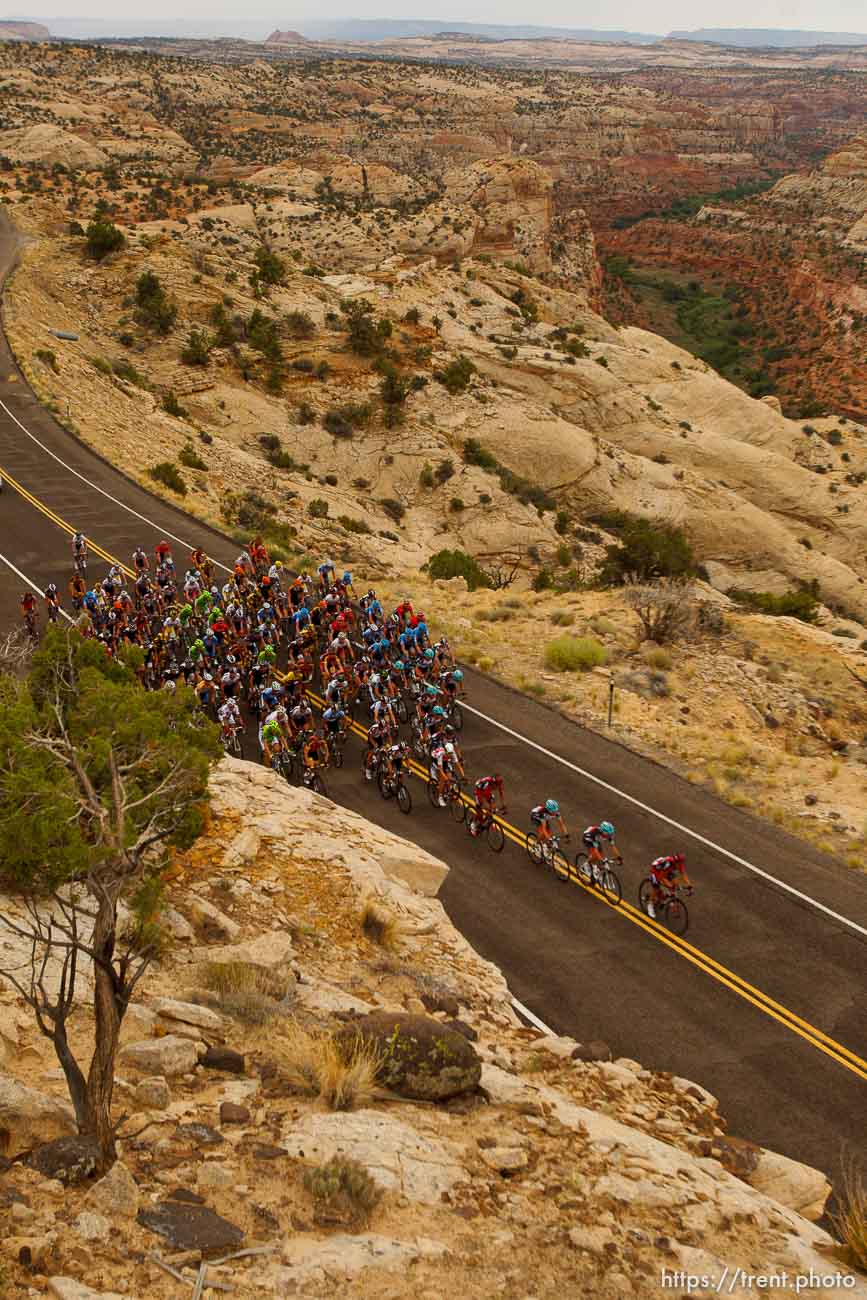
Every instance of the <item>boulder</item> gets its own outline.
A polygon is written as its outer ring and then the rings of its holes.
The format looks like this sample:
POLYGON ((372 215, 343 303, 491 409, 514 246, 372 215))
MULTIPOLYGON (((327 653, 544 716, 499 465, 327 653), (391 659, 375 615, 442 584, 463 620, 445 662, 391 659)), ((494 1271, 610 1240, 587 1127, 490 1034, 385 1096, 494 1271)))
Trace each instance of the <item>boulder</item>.
POLYGON ((447 1247, 442 1243, 425 1237, 406 1242, 375 1234, 337 1234, 324 1241, 315 1241, 296 1235, 289 1237, 283 1246, 282 1257, 287 1267, 280 1272, 280 1294, 292 1294, 300 1284, 319 1284, 318 1294, 326 1294, 333 1286, 333 1279, 354 1277, 368 1267, 393 1272, 402 1272, 418 1261, 440 1259, 447 1254, 447 1247))
POLYGON ((220 1122, 221 1126, 234 1124, 245 1124, 249 1123, 251 1116, 250 1110, 245 1106, 228 1101, 223 1101, 220 1107, 220 1122))
POLYGON ((0 1153, 11 1155, 57 1137, 74 1134, 76 1130, 74 1111, 70 1103, 37 1091, 8 1076, 0 1075, 0 1153))
POLYGON ((108 1173, 90 1188, 84 1198, 84 1207, 100 1214, 132 1219, 136 1216, 139 1207, 140 1195, 138 1186, 125 1164, 121 1160, 117 1160, 108 1173))
POLYGON ((490 1148, 483 1149, 480 1153, 483 1161, 489 1168, 505 1176, 516 1173, 526 1168, 528 1161, 528 1156, 525 1150, 519 1147, 494 1146, 490 1148))
POLYGON ((169 1022, 169 1026, 174 1022, 204 1030, 212 1034, 219 1034, 225 1029, 225 1022, 221 1016, 207 1007, 163 997, 154 1004, 154 1009, 161 1020, 169 1022))
POLYGON ((91 1136, 71 1136, 60 1138, 37 1147, 28 1155, 25 1163, 48 1179, 56 1180, 67 1186, 79 1184, 93 1175, 101 1158, 100 1148, 91 1136))
POLYGON ((104 1215, 83 1209, 74 1222, 75 1229, 82 1238, 88 1241, 107 1241, 112 1229, 112 1225, 104 1215))
POLYGON ((349 1050, 359 1039, 379 1054, 378 1080, 399 1095, 412 1099, 439 1101, 476 1088, 481 1076, 481 1063, 473 1046, 462 1034, 448 1028, 431 1017, 397 1012, 373 1012, 344 1029, 337 1038, 349 1050))
POLYGON ((260 849, 260 837, 257 831, 252 827, 247 827, 236 835, 230 842, 223 855, 223 865, 228 868, 242 865, 256 858, 260 849))
POLYGON ((124 1296, 116 1292, 99 1292, 84 1284, 74 1279, 62 1276, 57 1276, 48 1279, 48 1293, 57 1300, 129 1300, 129 1296, 124 1296))
POLYGON ((170 1077, 190 1073, 196 1066, 199 1056, 196 1044, 191 1040, 175 1035, 168 1035, 164 1037, 132 1043, 123 1048, 120 1053, 120 1058, 124 1063, 149 1075, 159 1075, 170 1077))
POLYGON ((202 929, 206 936, 233 940, 237 939, 241 931, 239 925, 209 901, 194 895, 189 899, 188 910, 194 923, 202 929))
POLYGON ((822 1217, 831 1188, 827 1179, 821 1171, 774 1152, 761 1148, 756 1165, 745 1179, 752 1187, 811 1221, 817 1221, 822 1217))
POLYGON ((245 1070, 245 1056, 232 1049, 220 1046, 209 1046, 207 1050, 201 1059, 201 1065, 205 1068, 239 1074, 243 1074, 245 1070))
POLYGON ((171 1103, 171 1093, 165 1077, 160 1075, 154 1075, 142 1080, 135 1089, 134 1095, 137 1104, 145 1109, 154 1110, 166 1110, 171 1103))
POLYGON ((179 1251, 200 1250, 203 1257, 238 1248, 244 1240, 243 1231, 205 1205, 176 1200, 170 1200, 140 1209, 137 1216, 139 1224, 165 1239, 172 1248, 179 1251))
POLYGON ((282 1148, 292 1157, 322 1164, 337 1154, 359 1161, 380 1186, 423 1204, 439 1204, 444 1193, 466 1178, 466 1171, 449 1144, 418 1132, 415 1128, 388 1114, 365 1109, 347 1113, 310 1113, 297 1120, 290 1118, 281 1136, 282 1148))
POLYGON ((449 872, 449 867, 439 859, 406 841, 395 838, 376 845, 375 856, 385 875, 391 879, 402 881, 415 893, 429 897, 436 897, 449 872))
POLYGON ((288 966, 294 956, 294 951, 291 937, 284 929, 262 933, 254 939, 236 944, 194 948, 186 955, 189 960, 199 963, 223 963, 242 962, 268 970, 273 970, 288 966))

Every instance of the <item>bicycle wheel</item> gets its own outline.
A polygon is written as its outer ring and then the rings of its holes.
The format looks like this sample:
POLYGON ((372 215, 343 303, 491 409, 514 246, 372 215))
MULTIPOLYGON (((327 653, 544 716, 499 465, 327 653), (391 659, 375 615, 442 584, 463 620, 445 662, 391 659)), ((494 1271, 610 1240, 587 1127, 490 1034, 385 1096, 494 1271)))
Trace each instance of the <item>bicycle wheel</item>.
POLYGON ((459 824, 464 822, 466 817, 466 807, 460 796, 460 791, 454 788, 449 798, 449 809, 452 820, 459 824))
POLYGON ((646 915, 648 912, 648 905, 652 902, 653 896, 653 884, 649 876, 640 881, 638 895, 639 907, 646 915))
POLYGON ((533 833, 528 833, 526 837, 526 846, 528 855, 531 861, 536 865, 541 865, 544 857, 543 848, 537 836, 533 833))
POLYGON ((407 723, 409 717, 406 703, 402 696, 398 696, 394 702, 394 708, 396 717, 401 724, 407 723))
POLYGON ((396 800, 399 810, 404 814, 410 814, 412 806, 412 800, 410 792, 404 784, 400 782, 397 787, 396 800))
POLYGON ((488 845, 491 850, 498 853, 502 851, 505 843, 505 836, 502 827, 492 819, 487 828, 486 835, 488 845))
POLYGON ((392 779, 387 776, 383 769, 380 768, 377 773, 377 784, 381 795, 384 799, 388 799, 394 796, 395 792, 394 785, 392 779))
POLYGON ((435 808, 440 808, 438 789, 436 780, 428 781, 427 787, 429 800, 435 808))
POLYGON ((318 773, 314 772, 311 776, 309 782, 309 788, 321 796, 326 796, 326 790, 324 782, 318 773))
POLYGON ((451 724, 457 732, 463 730, 464 720, 463 713, 461 707, 458 703, 454 703, 451 708, 450 715, 451 724))
POLYGON ((588 885, 592 884, 592 870, 587 853, 582 852, 577 854, 574 860, 575 867, 581 882, 588 885))
POLYGON ((339 742, 334 742, 331 752, 332 761, 335 768, 339 769, 343 766, 344 758, 342 746, 339 742))
POLYGON ((622 890, 620 881, 618 875, 608 867, 604 867, 601 873, 600 882, 604 894, 608 902, 614 905, 618 905, 621 901, 622 897, 622 890))
POLYGON ((682 935, 686 932, 688 925, 688 911, 685 903, 680 898, 672 897, 662 905, 662 920, 668 930, 677 935, 682 935))
POLYGON ((570 865, 565 855, 562 852, 558 851, 549 855, 549 862, 554 874, 556 878, 562 882, 566 882, 570 877, 570 865))
POLYGON ((234 732, 232 738, 231 747, 236 756, 240 758, 242 755, 242 747, 240 735, 236 732, 234 732))

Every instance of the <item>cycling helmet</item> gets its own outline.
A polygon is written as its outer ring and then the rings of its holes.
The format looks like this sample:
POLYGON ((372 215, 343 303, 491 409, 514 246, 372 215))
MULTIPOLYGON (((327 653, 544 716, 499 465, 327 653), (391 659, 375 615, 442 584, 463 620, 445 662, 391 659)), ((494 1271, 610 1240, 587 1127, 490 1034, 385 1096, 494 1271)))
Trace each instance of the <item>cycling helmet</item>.
POLYGON ((450 725, 446 725, 444 729, 444 734, 449 737, 454 736, 455 732, 454 727, 450 725))
POLYGON ((58 590, 57 586, 53 583, 49 583, 46 588, 46 594, 56 594, 58 590))
POLYGON ((432 710, 432 716, 438 717, 446 717, 445 711, 442 707, 437 705, 432 710))
POLYGON ((227 666, 233 666, 236 664, 237 660, 235 656, 231 654, 227 654, 225 662, 227 666))
POLYGON ((429 661, 434 659, 435 653, 433 649, 429 647, 424 652, 424 658, 429 661))
POLYGON ((203 677, 204 681, 209 682, 213 682, 213 675, 208 672, 204 672, 203 677))
POLYGON ((608 821, 602 821, 599 828, 602 833, 611 838, 613 838, 615 834, 615 829, 612 823, 608 821))
POLYGON ((550 814, 554 815, 558 815, 560 811, 559 804, 554 799, 547 799, 545 805, 545 811, 550 814))
POLYGON ((455 750, 454 746, 451 742, 447 741, 444 745, 444 749, 446 753, 450 756, 455 756, 455 750))
POLYGON ((431 696, 436 696, 440 694, 439 690, 436 686, 431 683, 425 683, 425 693, 431 696))
POLYGON ((455 669, 452 674, 453 679, 458 682, 462 682, 464 675, 461 669, 455 669))

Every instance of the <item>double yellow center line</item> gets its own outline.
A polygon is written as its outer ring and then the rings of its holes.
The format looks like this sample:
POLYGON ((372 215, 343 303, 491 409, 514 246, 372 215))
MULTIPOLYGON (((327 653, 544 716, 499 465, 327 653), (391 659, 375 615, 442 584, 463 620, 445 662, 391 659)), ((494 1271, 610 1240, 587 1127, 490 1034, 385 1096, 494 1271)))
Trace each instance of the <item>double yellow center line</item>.
MULTIPOLYGON (((568 875, 558 879, 578 887, 625 920, 629 922, 759 1010, 861 1079, 867 1082, 867 1061, 829 1036, 686 940, 669 932, 629 902, 611 903, 600 890, 587 884, 567 860, 568 875)), ((37 510, 70 536, 76 531, 70 524, 0 468, 2 480, 37 510)), ((527 836, 520 829, 498 815, 496 819, 506 838, 526 853, 527 836)), ((128 577, 135 577, 134 571, 88 537, 90 550, 111 565, 117 564, 128 577)), ((413 758, 408 765, 415 776, 428 782, 428 771, 413 758)), ((368 728, 353 720, 349 728, 354 735, 366 741, 368 728)), ((321 710, 325 705, 324 698, 308 689, 310 700, 321 710)), ((460 799, 469 809, 475 802, 463 792, 460 799)))

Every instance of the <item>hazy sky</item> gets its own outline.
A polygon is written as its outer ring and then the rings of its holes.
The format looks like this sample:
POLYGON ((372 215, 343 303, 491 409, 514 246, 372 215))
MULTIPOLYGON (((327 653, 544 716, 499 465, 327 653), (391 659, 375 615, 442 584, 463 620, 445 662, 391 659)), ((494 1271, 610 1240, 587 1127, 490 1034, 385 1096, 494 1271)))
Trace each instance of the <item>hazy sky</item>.
POLYGON ((325 0, 319 5, 310 0, 242 0, 186 0, 182 7, 174 0, 150 0, 146 3, 129 3, 118 9, 117 0, 23 0, 11 13, 45 20, 54 16, 133 20, 137 16, 151 20, 239 19, 290 28, 305 18, 416 18, 511 23, 532 23, 574 27, 659 32, 700 27, 771 27, 860 32, 867 30, 867 5, 864 0, 653 0, 612 0, 603 8, 586 0, 539 0, 530 6, 517 0, 380 0, 325 0))

